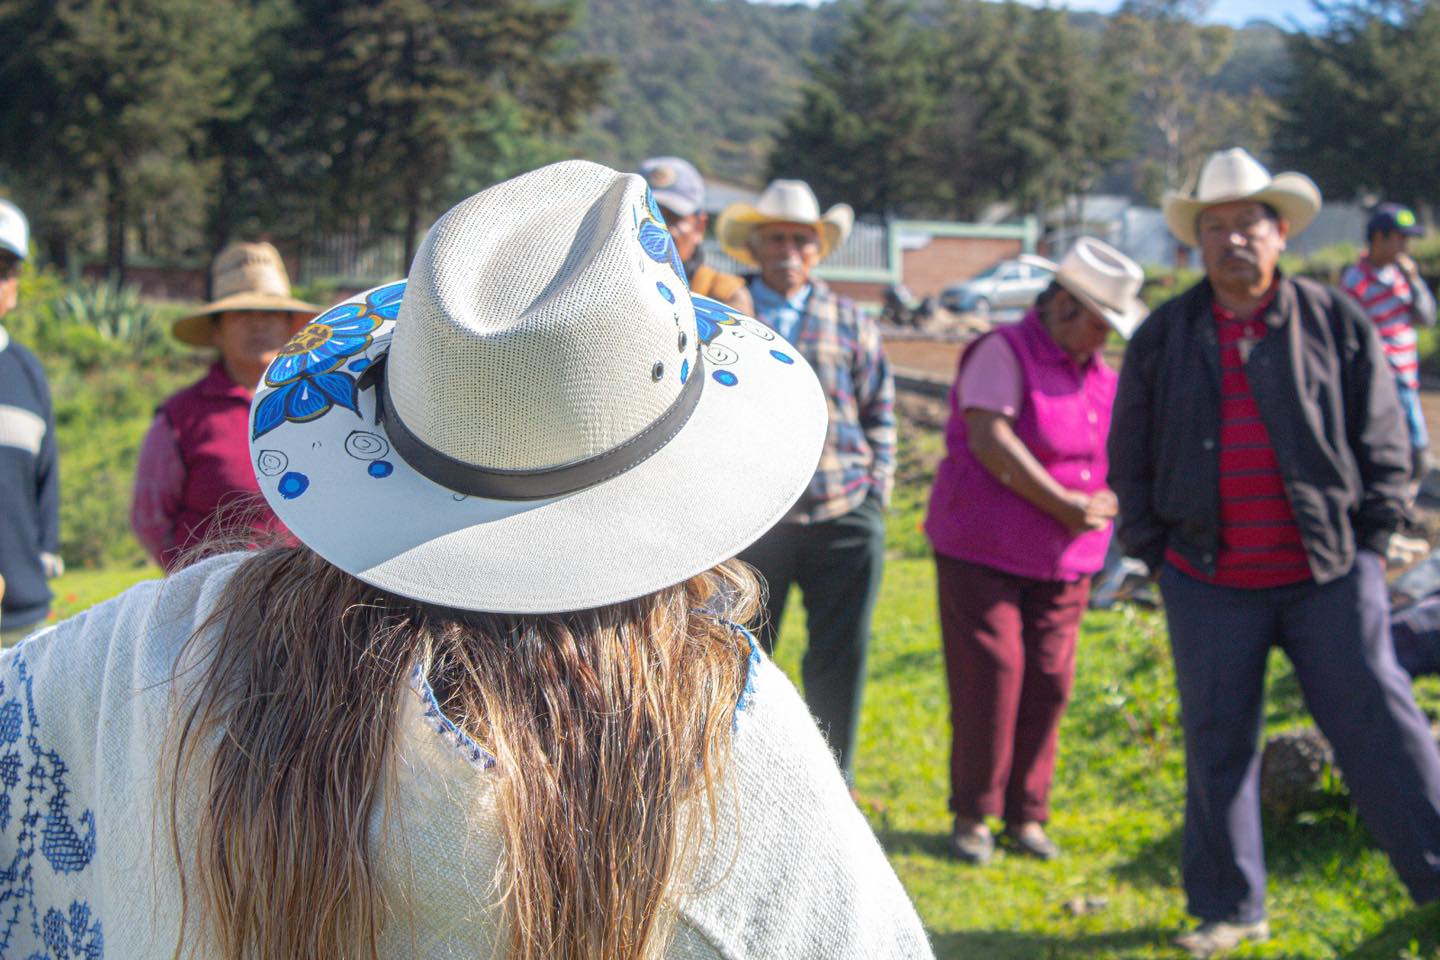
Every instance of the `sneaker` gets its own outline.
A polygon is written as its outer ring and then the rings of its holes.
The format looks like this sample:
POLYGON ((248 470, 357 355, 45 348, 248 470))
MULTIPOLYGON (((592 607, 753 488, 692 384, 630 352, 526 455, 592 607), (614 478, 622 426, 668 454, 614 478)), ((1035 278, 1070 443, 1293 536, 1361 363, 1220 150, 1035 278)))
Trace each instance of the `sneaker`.
POLYGON ((1173 938, 1174 945, 1186 951, 1191 957, 1204 958, 1219 956, 1234 950, 1245 942, 1263 942, 1269 938, 1268 922, 1262 920, 1250 923, 1235 923, 1224 921, 1208 921, 1200 923, 1196 928, 1173 938))
POLYGON ((981 824, 974 827, 957 826, 950 839, 950 848, 952 855, 963 862, 979 865, 987 864, 993 856, 995 848, 995 840, 988 828, 981 824))
POLYGON ((1041 823, 1031 821, 1022 824, 1017 828, 1007 828, 1006 837, 1019 851, 1036 858, 1047 861, 1054 860, 1060 856, 1060 847, 1047 835, 1041 823))

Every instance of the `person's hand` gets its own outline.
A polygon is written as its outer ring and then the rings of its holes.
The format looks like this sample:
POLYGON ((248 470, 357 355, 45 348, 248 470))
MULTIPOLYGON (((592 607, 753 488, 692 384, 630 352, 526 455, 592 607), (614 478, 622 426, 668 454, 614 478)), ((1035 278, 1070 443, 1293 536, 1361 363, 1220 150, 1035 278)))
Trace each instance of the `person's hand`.
POLYGON ((1395 261, 1405 275, 1413 281, 1419 275, 1417 265, 1411 256, 1407 253, 1401 253, 1397 254, 1395 261))
POLYGON ((1058 519, 1072 535, 1077 536, 1084 533, 1102 529, 1109 523, 1114 514, 1114 495, 1107 490, 1093 495, 1078 491, 1067 491, 1064 496, 1066 505, 1058 519), (1103 512, 1107 507, 1105 497, 1108 493, 1110 513, 1103 512))
POLYGON ((65 570, 63 559, 57 554, 42 552, 40 556, 42 568, 47 579, 54 579, 63 575, 65 570))
POLYGON ((1118 499, 1112 490, 1105 488, 1091 495, 1088 509, 1091 514, 1108 520, 1114 518, 1118 513, 1118 499))

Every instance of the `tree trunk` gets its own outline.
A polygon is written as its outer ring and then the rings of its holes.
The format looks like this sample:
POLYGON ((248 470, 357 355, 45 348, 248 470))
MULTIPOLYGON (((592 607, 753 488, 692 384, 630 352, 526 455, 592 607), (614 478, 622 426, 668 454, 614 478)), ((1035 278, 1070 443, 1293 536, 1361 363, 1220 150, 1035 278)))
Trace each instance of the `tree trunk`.
POLYGON ((112 161, 107 167, 106 232, 107 237, 106 256, 106 279, 117 287, 124 283, 126 259, 125 241, 126 237, 127 199, 117 164, 112 161))

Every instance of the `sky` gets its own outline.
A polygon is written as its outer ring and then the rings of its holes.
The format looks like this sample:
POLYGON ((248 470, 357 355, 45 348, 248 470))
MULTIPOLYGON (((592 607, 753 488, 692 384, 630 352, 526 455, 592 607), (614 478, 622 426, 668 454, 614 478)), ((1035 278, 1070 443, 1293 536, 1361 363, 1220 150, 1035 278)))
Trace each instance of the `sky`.
MULTIPOLYGON (((1297 24, 1303 29, 1312 28, 1320 24, 1323 20, 1314 10, 1309 0, 1213 0, 1207 19, 1211 22, 1240 27, 1252 19, 1266 19, 1288 30, 1297 24)), ((1121 0, 1052 0, 1054 6, 1110 13, 1120 5, 1121 0)), ((812 6, 829 0, 798 0, 812 6)), ((1021 0, 1034 6, 1040 6, 1044 0, 1021 0)), ((797 0, 761 0, 765 2, 789 3, 797 0)))
MULTIPOLYGON (((1292 26, 1292 19, 1303 28, 1312 28, 1322 22, 1322 18, 1315 12, 1309 0, 1213 0, 1207 19, 1212 22, 1240 26, 1253 19, 1266 19, 1288 29, 1292 26)), ((1056 0, 1055 6, 1110 12, 1120 6, 1120 0, 1056 0)), ((1035 0, 1024 0, 1032 5, 1041 5, 1035 0)))

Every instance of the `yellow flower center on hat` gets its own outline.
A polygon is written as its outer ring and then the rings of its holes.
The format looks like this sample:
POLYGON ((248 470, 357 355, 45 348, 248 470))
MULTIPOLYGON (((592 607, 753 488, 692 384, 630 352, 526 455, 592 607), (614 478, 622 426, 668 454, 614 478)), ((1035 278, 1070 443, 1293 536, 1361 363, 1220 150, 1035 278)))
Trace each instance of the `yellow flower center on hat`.
POLYGON ((329 325, 321 323, 310 323, 301 329, 281 351, 281 355, 296 355, 309 352, 322 346, 332 338, 333 331, 329 325))

